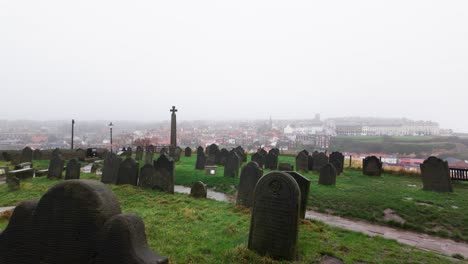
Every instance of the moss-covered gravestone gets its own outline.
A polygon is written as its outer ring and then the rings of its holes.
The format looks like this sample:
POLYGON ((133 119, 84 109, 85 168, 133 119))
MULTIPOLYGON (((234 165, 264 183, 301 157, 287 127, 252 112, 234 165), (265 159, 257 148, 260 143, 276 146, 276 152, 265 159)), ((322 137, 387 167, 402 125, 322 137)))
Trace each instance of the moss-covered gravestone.
POLYGON ((64 166, 64 161, 60 156, 58 153, 57 155, 53 156, 49 163, 48 172, 47 178, 51 178, 60 179, 62 178, 62 174, 64 166))
POLYGON ((330 163, 327 164, 321 168, 320 173, 319 179, 318 183, 321 185, 335 185, 336 183, 336 178, 337 172, 334 166, 330 163))
POLYGON ((453 192, 453 187, 452 187, 448 162, 433 156, 431 156, 423 162, 420 166, 421 172, 421 176, 423 183, 423 190, 431 191, 444 192, 453 192))
POLYGON ((122 162, 121 162, 119 167, 117 179, 117 185, 128 184, 136 186, 137 186, 138 181, 139 169, 139 164, 134 160, 131 158, 127 158, 122 162))
POLYGON ((303 151, 299 152, 295 159, 296 163, 296 170, 298 171, 307 173, 308 171, 308 155, 306 151, 303 151))
POLYGON ((163 154, 156 160, 155 160, 153 165, 155 170, 155 185, 154 187, 162 191, 167 192, 172 194, 174 193, 175 175, 175 161, 167 155, 163 154))
POLYGON ((363 167, 362 167, 364 176, 365 175, 372 176, 381 176, 382 172, 382 162, 375 156, 367 156, 363 161, 363 167))
POLYGON ((65 179, 66 180, 74 179, 78 179, 80 178, 80 174, 81 164, 77 159, 70 159, 72 160, 68 161, 66 168, 65 179))
POLYGON ((139 186, 143 188, 152 188, 156 186, 156 174, 153 165, 149 164, 145 164, 140 170, 140 175, 138 183, 138 187, 139 186))
POLYGON ((191 188, 190 195, 191 197, 198 198, 207 198, 207 189, 206 185, 202 182, 200 181, 198 181, 193 183, 191 188))

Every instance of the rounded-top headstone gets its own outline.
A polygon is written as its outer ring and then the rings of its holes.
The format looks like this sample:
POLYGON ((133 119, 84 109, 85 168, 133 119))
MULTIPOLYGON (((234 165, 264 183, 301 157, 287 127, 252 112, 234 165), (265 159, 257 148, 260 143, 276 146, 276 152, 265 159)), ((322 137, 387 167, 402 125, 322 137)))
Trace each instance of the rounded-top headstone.
POLYGON ((329 163, 325 165, 320 169, 320 174, 318 183, 322 185, 335 185, 336 183, 336 178, 337 172, 334 166, 330 163, 329 163))
POLYGON ((251 207, 253 203, 254 189, 258 181, 263 175, 263 169, 255 161, 250 162, 242 168, 240 176, 238 192, 237 197, 237 202, 236 200, 237 205, 241 205, 247 207, 251 207))
POLYGON ((207 188, 205 184, 203 182, 199 181, 198 182, 194 182, 191 188, 190 196, 196 198, 207 198, 207 188))

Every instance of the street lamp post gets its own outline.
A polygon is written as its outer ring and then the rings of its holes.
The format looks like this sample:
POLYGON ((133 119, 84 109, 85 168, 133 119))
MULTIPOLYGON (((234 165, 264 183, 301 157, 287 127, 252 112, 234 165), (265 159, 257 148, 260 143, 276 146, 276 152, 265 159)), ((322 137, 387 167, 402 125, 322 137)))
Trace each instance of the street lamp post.
POLYGON ((73 151, 74 147, 74 126, 75 122, 73 118, 72 120, 72 124, 71 137, 71 148, 73 151))
POLYGON ((113 152, 112 141, 112 132, 113 124, 111 121, 108 126, 109 126, 110 130, 110 141, 111 149, 111 153, 113 152))

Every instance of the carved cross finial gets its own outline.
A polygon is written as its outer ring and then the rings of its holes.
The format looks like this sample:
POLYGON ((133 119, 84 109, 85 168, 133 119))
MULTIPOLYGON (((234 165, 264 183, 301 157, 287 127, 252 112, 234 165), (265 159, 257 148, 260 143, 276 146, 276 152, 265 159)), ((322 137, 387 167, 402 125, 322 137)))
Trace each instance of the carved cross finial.
POLYGON ((171 111, 174 115, 175 113, 175 112, 179 111, 174 107, 176 106, 172 106, 172 109, 170 109, 170 113, 171 111))

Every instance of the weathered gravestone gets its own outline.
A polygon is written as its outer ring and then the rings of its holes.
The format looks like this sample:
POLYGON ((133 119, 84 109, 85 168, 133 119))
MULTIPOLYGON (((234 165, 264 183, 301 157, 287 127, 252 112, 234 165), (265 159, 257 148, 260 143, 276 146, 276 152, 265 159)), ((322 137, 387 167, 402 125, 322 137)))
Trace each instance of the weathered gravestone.
POLYGON ((238 155, 241 161, 242 162, 246 162, 247 160, 247 154, 246 154, 244 149, 240 146, 239 146, 234 149, 238 155))
MULTIPOLYGON (((222 148, 224 149, 221 149, 220 154, 220 165, 225 166, 227 159, 229 156, 229 152, 226 148, 222 148)), ((237 153, 239 153, 238 151, 237 153)))
POLYGON ((10 176, 18 178, 19 180, 23 180, 33 178, 34 174, 34 170, 31 168, 22 168, 24 169, 13 170, 8 172, 8 176, 10 176))
POLYGON ((253 203, 254 190, 255 186, 260 178, 263 174, 263 169, 254 161, 250 162, 242 168, 240 176, 238 191, 236 204, 241 205, 247 207, 251 207, 253 203))
POLYGON ((82 264, 86 263, 101 264, 131 264, 168 263, 168 259, 158 255, 149 248, 146 239, 144 223, 138 216, 127 214, 121 214, 120 206, 116 197, 104 184, 95 181, 77 180, 70 180, 58 183, 53 187, 38 201, 28 201, 20 203, 15 209, 7 227, 0 235, 0 263, 5 264, 21 263, 26 264, 36 264, 40 263, 55 264, 82 264))
POLYGON ((313 166, 314 162, 313 157, 314 156, 308 155, 308 170, 311 171, 312 171, 314 167, 313 166))
POLYGON ((381 176, 382 170, 382 163, 377 157, 373 156, 368 156, 370 157, 366 157, 363 161, 363 173, 364 175, 373 176, 381 176))
POLYGON ((135 160, 139 161, 142 160, 143 154, 143 148, 140 146, 138 146, 136 147, 135 160))
POLYGON ((103 168, 101 182, 106 183, 108 183, 117 184, 118 175, 120 164, 123 160, 114 153, 109 153, 104 161, 104 166, 103 168))
POLYGON ((216 162, 216 157, 219 153, 220 150, 219 149, 218 145, 214 144, 211 144, 211 145, 207 147, 208 156, 207 159, 207 164, 212 165, 218 164, 216 162))
POLYGON ((199 153, 201 154, 197 154, 196 165, 195 164, 195 169, 200 170, 204 170, 206 163, 206 157, 204 153, 199 153))
POLYGON ((255 162, 262 168, 264 167, 265 159, 265 157, 260 154, 262 153, 257 152, 255 153, 251 156, 251 161, 254 162, 255 162))
POLYGON ((39 149, 35 149, 33 152, 33 160, 41 160, 42 158, 42 153, 39 149))
POLYGON ((5 151, 6 152, 2 152, 2 156, 4 160, 9 162, 12 161, 12 157, 11 154, 5 151))
POLYGON ((196 198, 207 198, 207 188, 206 186, 203 182, 199 181, 198 181, 193 183, 191 189, 190 196, 196 198))
POLYGON ((204 155, 205 153, 203 147, 199 146, 197 149, 197 155, 199 155, 203 153, 204 155))
POLYGON ((184 151, 185 157, 191 157, 192 153, 192 149, 190 147, 186 147, 184 151))
POLYGON ((310 185, 311 181, 305 177, 298 173, 294 171, 287 171, 289 172, 284 172, 286 173, 293 177, 296 182, 298 185, 301 192, 301 196, 300 197, 301 201, 300 210, 300 217, 305 220, 305 216, 307 208, 308 197, 310 189, 310 185))
POLYGON ((320 169, 320 174, 318 183, 322 185, 334 185, 336 184, 336 180, 337 172, 334 166, 330 163, 328 163, 320 169))
POLYGON ((313 165, 314 171, 320 172, 320 169, 325 165, 329 163, 329 160, 327 156, 324 152, 320 152, 320 153, 314 155, 313 158, 313 165))
POLYGON ((267 255, 275 259, 283 260, 296 260, 297 256, 297 249, 298 233, 300 201, 301 192, 297 183, 291 175, 281 172, 271 172, 260 178, 255 188, 249 237, 248 248, 257 252, 262 255, 267 255))
POLYGON ((337 172, 337 175, 341 174, 343 172, 344 168, 344 156, 342 153, 338 152, 332 152, 329 157, 329 160, 331 164, 333 164, 337 172))
POLYGON ((262 156, 266 156, 268 154, 266 150, 262 148, 260 148, 257 150, 257 154, 258 153, 262 156))
POLYGON ((32 162, 33 158, 33 150, 29 147, 25 147, 22 151, 20 159, 20 163, 28 162, 32 162))
POLYGON ((181 155, 182 151, 183 150, 179 147, 176 147, 173 152, 172 159, 173 157, 174 162, 179 162, 180 160, 181 155))
POLYGON ((308 172, 308 154, 305 153, 307 152, 302 151, 301 152, 300 151, 296 157, 296 169, 297 171, 308 172))
POLYGON ((269 153, 273 153, 277 156, 281 155, 280 154, 280 150, 277 148, 272 148, 269 152, 269 153))
POLYGON ((117 182, 116 184, 120 185, 124 184, 128 184, 132 185, 137 186, 138 180, 138 176, 139 170, 138 172, 139 165, 136 161, 131 158, 126 158, 122 163, 121 161, 119 168, 117 178, 117 182))
POLYGON ((235 151, 231 151, 226 162, 224 172, 224 177, 236 177, 239 175, 239 171, 240 163, 241 162, 239 157, 235 151))
POLYGON ((429 191, 444 192, 453 192, 453 187, 452 187, 448 162, 432 156, 427 159, 420 165, 422 182, 423 182, 423 190, 429 191))
POLYGON ((69 160, 66 167, 65 180, 78 179, 80 178, 80 170, 81 166, 80 162, 76 159, 73 159, 69 160))
POLYGON ((16 170, 28 168, 32 168, 33 166, 34 165, 30 162, 23 162, 25 163, 21 163, 14 166, 15 171, 16 170))
POLYGON ((175 164, 174 160, 167 155, 161 155, 154 163, 155 173, 156 175, 155 180, 155 184, 154 188, 159 189, 159 190, 173 194, 174 193, 175 175, 175 164))
POLYGON ((156 185, 156 174, 153 165, 149 164, 145 164, 141 169, 140 171, 140 175, 138 183, 138 186, 145 188, 154 188, 156 185))
POLYGON ((85 150, 80 148, 75 151, 76 158, 80 161, 85 161, 86 157, 86 153, 87 154, 85 150))
POLYGON ((48 169, 48 174, 47 178, 51 178, 60 179, 62 178, 62 174, 64 166, 64 160, 59 156, 54 156, 50 161, 48 169))
POLYGON ((164 148, 161 148, 160 153, 160 155, 169 155, 169 151, 166 147, 162 147, 164 148))
POLYGON ((125 154, 126 158, 131 158, 132 156, 132 149, 131 147, 127 147, 125 151, 125 154))
POLYGON ((154 151, 154 147, 153 145, 149 145, 146 149, 145 158, 145 164, 152 164, 153 162, 154 153, 155 149, 154 151))
POLYGON ((278 155, 274 152, 270 151, 264 158, 265 164, 265 168, 268 169, 273 170, 277 170, 278 166, 278 155))
POLYGON ((6 182, 9 191, 16 191, 20 189, 20 179, 14 176, 14 174, 8 174, 6 178, 6 182))

